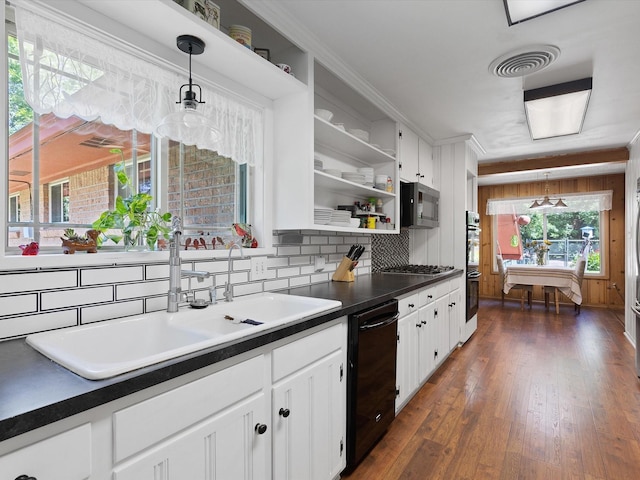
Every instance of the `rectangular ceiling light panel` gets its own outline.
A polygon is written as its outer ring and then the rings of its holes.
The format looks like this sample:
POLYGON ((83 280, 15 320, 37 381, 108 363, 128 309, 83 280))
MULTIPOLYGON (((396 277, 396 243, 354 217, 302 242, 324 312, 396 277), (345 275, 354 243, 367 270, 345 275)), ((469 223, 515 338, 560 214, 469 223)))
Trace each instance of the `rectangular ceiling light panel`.
POLYGON ((508 22, 510 26, 557 10, 574 4, 583 2, 585 0, 503 0, 508 22))
POLYGON ((525 111, 532 139, 536 140, 580 133, 584 121, 592 87, 592 77, 579 80, 537 89, 525 91, 524 96, 525 111))

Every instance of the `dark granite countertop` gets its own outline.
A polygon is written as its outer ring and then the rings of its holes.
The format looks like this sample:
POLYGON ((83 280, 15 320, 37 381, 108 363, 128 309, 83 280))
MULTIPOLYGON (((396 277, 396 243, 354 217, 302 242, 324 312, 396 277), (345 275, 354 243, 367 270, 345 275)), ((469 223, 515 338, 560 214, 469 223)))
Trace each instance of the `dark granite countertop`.
POLYGON ((342 301, 342 309, 288 325, 253 337, 206 349, 105 380, 87 380, 56 364, 27 345, 24 338, 0 342, 0 442, 62 419, 104 404, 237 355, 246 352, 332 320, 339 317, 357 312, 420 288, 460 275, 463 270, 454 270, 435 277, 416 275, 403 275, 379 273, 357 277, 353 283, 330 282, 289 289, 282 293, 337 300, 342 301))

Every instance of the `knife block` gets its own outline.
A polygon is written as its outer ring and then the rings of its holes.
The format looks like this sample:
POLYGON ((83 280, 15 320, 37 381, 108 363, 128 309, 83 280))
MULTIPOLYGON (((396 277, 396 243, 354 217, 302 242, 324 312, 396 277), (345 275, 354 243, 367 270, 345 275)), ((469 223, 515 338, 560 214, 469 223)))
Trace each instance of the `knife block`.
POLYGON ((345 256, 334 273, 332 277, 332 281, 349 282, 353 282, 355 277, 353 269, 357 263, 345 256))

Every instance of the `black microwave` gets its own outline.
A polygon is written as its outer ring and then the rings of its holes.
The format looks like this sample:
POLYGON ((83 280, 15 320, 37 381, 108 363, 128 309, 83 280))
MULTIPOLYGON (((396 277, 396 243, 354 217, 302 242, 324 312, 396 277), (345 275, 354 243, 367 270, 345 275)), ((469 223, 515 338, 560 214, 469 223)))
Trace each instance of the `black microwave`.
POLYGON ((412 228, 434 228, 439 226, 439 192, 434 189, 414 181, 414 183, 401 183, 401 226, 412 228))

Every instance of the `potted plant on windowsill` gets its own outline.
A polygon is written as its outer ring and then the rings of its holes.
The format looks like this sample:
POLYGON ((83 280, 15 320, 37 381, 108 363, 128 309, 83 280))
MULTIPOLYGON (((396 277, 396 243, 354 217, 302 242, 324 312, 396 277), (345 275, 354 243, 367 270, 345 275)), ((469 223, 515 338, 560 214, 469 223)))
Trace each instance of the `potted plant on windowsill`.
MULTIPOLYGON (((125 250, 154 250, 159 238, 166 238, 171 230, 171 212, 161 213, 157 210, 151 210, 150 208, 153 197, 147 193, 135 193, 127 197, 117 196, 114 209, 103 212, 97 220, 91 226, 102 234, 98 241, 101 245, 105 240, 110 240, 117 244, 124 238, 125 250), (107 233, 111 230, 120 230, 122 235, 107 233)), ((114 169, 119 183, 133 193, 133 185, 127 174, 122 150, 118 148, 110 149, 110 153, 119 153, 121 157, 121 162, 115 165, 114 169)))

